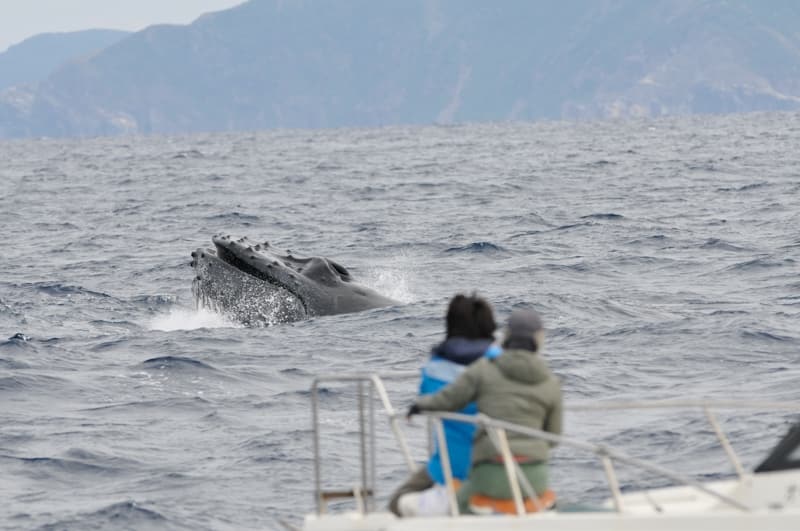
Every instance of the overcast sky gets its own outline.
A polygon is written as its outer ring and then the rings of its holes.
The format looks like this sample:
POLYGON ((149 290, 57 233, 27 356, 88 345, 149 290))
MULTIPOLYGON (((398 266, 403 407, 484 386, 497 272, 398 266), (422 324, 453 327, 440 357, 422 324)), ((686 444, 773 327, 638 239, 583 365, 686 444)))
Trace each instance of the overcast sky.
POLYGON ((203 13, 225 9, 244 2, 244 0, 0 0, 0 52, 4 51, 10 46, 38 33, 71 31, 98 28, 108 29, 139 30, 150 25, 162 23, 188 24, 203 13))

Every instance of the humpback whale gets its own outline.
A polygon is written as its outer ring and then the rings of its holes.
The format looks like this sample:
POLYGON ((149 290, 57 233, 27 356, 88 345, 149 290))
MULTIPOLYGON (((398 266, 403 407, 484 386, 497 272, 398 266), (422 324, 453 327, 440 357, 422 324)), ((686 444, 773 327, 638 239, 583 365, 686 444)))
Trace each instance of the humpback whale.
POLYGON ((355 282, 346 268, 332 260, 322 257, 301 258, 273 247, 268 242, 257 243, 246 238, 234 239, 229 236, 218 235, 211 238, 215 248, 199 248, 191 253, 195 277, 192 284, 192 290, 197 306, 207 307, 245 325, 271 324, 301 320, 310 317, 355 312, 397 304, 397 302, 355 282))

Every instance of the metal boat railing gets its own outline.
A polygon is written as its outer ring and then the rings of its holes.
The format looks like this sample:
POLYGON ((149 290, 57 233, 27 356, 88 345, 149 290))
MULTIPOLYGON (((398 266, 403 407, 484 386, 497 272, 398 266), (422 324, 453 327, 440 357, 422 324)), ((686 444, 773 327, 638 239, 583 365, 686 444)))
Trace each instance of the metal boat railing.
MULTIPOLYGON (((318 514, 324 512, 327 500, 342 497, 354 497, 361 513, 374 509, 375 480, 376 476, 375 418, 374 399, 376 393, 389 420, 390 425, 409 471, 414 471, 416 467, 404 435, 400 429, 399 418, 392 405, 382 379, 376 374, 344 374, 316 377, 311 388, 314 461, 315 499, 318 514), (358 403, 360 472, 361 485, 351 490, 323 491, 321 486, 319 412, 319 385, 326 382, 338 383, 351 382, 357 383, 358 403), (369 448, 366 439, 367 432, 366 425, 367 414, 369 418, 369 448), (368 413, 365 412, 365 400, 364 385, 368 386, 366 398, 368 413)), ((419 374, 415 373, 396 373, 383 377, 388 378, 404 378, 415 377, 419 374)))
MULTIPOLYGON (((314 462, 315 497, 317 514, 325 512, 328 500, 344 497, 353 497, 362 515, 374 510, 376 470, 375 392, 383 407, 399 449, 410 472, 417 469, 400 425, 402 414, 398 414, 392 405, 380 375, 355 373, 317 377, 311 385, 314 462), (356 382, 359 426, 360 485, 352 489, 326 491, 322 490, 319 418, 319 386, 324 382, 337 383, 356 382)), ((670 479, 677 483, 692 487, 735 509, 749 511, 749 507, 740 501, 718 492, 691 478, 600 444, 591 443, 491 418, 482 414, 468 415, 456 413, 428 411, 421 413, 432 420, 434 433, 440 450, 451 515, 458 516, 458 507, 442 421, 449 420, 468 423, 483 427, 503 459, 517 512, 525 515, 524 501, 526 497, 538 505, 538 498, 511 453, 507 439, 507 432, 513 432, 593 453, 600 459, 616 512, 624 512, 623 501, 613 462, 625 463, 670 479)), ((752 409, 800 411, 800 405, 781 402, 761 401, 663 400, 664 401, 606 402, 567 405, 569 411, 701 408, 740 479, 744 479, 746 473, 711 409, 752 409)), ((383 375, 387 379, 418 377, 418 372, 383 375)))

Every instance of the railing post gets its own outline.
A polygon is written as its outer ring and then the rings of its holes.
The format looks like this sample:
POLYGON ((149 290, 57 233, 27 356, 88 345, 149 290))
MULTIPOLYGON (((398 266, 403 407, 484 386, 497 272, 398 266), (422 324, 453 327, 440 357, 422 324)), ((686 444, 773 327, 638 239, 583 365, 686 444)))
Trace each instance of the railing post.
MULTIPOLYGON (((361 469, 361 485, 362 493, 365 493, 367 488, 367 466, 366 443, 365 417, 364 408, 363 380, 359 380, 357 387, 358 398, 359 424, 360 453, 361 469)), ((364 505, 362 503, 362 515, 365 511, 363 510, 364 505)))
POLYGON ((411 456, 409 448, 400 428, 397 414, 392 406, 382 382, 379 376, 374 374, 369 377, 378 393, 380 399, 389 418, 390 425, 393 431, 396 440, 405 459, 409 472, 414 472, 417 468, 411 456))
POLYGON ((370 418, 370 469, 369 494, 368 511, 375 511, 376 479, 377 474, 376 467, 376 437, 375 428, 376 424, 375 419, 374 394, 374 384, 370 379, 369 384, 369 390, 368 399, 370 418))
POLYGON ((611 492, 614 505, 617 513, 623 513, 623 508, 620 489, 611 459, 607 454, 604 453, 600 455, 602 464, 605 472, 607 481, 611 492))
POLYGON ((492 430, 499 444, 499 449, 503 458, 504 465, 511 490, 517 513, 520 516, 526 513, 521 493, 513 456, 510 450, 505 430, 501 428, 494 428, 486 427, 487 430, 492 430))
POLYGON ((703 408, 707 418, 711 425, 717 437, 733 466, 740 480, 744 480, 745 476, 744 470, 739 460, 728 439, 725 435, 710 408, 706 404, 703 408))
MULTIPOLYGON (((521 467, 516 461, 512 461, 517 476, 517 480, 528 498, 532 501, 538 512, 543 511, 544 507, 538 497, 538 495, 524 474, 524 472, 521 467)), ((487 434, 495 448, 499 453, 501 451, 502 442, 493 430, 487 429, 487 434)), ((490 418, 482 414, 478 413, 476 417, 480 425, 483 425, 482 420, 490 418)))
POLYGON ((321 491, 321 482, 319 436, 318 409, 318 381, 314 380, 312 384, 312 390, 311 394, 312 402, 312 424, 313 440, 314 462, 315 501, 316 509, 319 516, 323 511, 323 503, 321 491))
POLYGON ((442 419, 435 419, 434 422, 440 454, 442 467, 445 479, 446 489, 450 506, 450 510, 451 516, 455 517, 459 516, 459 509, 455 492, 455 488, 450 460, 443 425, 442 419))

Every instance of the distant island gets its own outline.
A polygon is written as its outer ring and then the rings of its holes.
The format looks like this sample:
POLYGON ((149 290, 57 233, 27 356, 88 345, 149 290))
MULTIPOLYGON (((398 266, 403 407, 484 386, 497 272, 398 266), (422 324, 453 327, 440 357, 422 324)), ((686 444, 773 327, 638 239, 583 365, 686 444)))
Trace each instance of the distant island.
POLYGON ((130 34, 126 31, 99 29, 92 29, 83 31, 39 34, 11 47, 0 55, 0 91, 13 86, 34 84, 45 79, 57 69, 72 61, 87 60, 93 55, 130 34))
MULTIPOLYGON (((52 136, 84 136, 244 130, 559 119, 575 120, 800 109, 800 2, 793 0, 562 0, 558 2, 459 0, 406 0, 382 3, 373 0, 251 0, 231 9, 206 15, 187 26, 153 26, 131 35, 109 35, 90 51, 53 55, 53 64, 43 65, 47 50, 29 54, 29 60, 48 72, 29 73, 0 84, 0 138, 52 136)), ((14 48, 0 55, 0 74, 20 70, 4 66, 14 48)), ((50 45, 51 54, 64 45, 50 45)))

